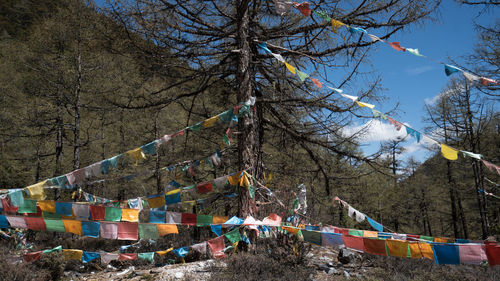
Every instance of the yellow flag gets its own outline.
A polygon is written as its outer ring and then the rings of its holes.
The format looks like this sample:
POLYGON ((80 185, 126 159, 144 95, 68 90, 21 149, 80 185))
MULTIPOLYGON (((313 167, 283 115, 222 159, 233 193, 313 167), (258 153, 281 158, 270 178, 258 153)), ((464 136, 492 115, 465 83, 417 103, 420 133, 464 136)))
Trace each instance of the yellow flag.
POLYGON ((361 107, 367 107, 373 109, 375 106, 374 105, 362 102, 356 101, 357 104, 361 107))
POLYGON ((163 256, 170 252, 171 250, 172 252, 174 248, 169 248, 169 249, 161 251, 157 251, 154 253, 158 253, 156 254, 163 256))
POLYGON ((143 159, 147 159, 146 158, 140 147, 126 152, 129 156, 136 160, 134 166, 137 166, 138 162, 143 159))
POLYGON ((242 177, 240 179, 240 186, 242 186, 248 188, 250 185, 249 179, 248 178, 245 172, 242 177))
POLYGON ((458 158, 458 150, 455 149, 444 144, 441 144, 441 152, 444 158, 448 159, 449 160, 457 160, 458 158))
POLYGON ((345 24, 341 22, 334 19, 331 19, 332 28, 334 33, 337 33, 338 28, 344 25, 345 25, 345 24))
POLYGON ((211 127, 216 123, 219 118, 219 116, 214 116, 210 118, 205 120, 204 122, 203 120, 202 126, 206 128, 211 127))
POLYGON ((238 172, 228 177, 228 182, 229 180, 230 185, 234 186, 238 185, 240 177, 241 172, 238 172))
POLYGON ((27 187, 27 189, 31 198, 34 199, 40 200, 44 200, 45 198, 44 186, 47 180, 46 180, 44 181, 43 181, 27 187))
POLYGON ((82 250, 70 249, 63 249, 63 255, 66 261, 67 260, 81 260, 82 258, 83 252, 82 250))
POLYGON ((294 67, 286 62, 285 63, 285 64, 287 68, 291 73, 296 74, 296 72, 295 67, 294 67))

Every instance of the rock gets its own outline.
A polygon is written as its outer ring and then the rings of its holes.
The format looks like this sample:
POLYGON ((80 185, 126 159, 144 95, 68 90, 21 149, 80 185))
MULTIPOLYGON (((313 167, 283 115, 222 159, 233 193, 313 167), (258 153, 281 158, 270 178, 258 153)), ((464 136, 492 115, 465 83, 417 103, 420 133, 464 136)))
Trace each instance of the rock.
POLYGON ((344 271, 344 274, 346 278, 350 278, 351 277, 348 271, 344 271))
POLYGON ((322 264, 318 265, 318 267, 319 269, 324 271, 327 272, 328 272, 330 268, 329 269, 328 265, 324 264, 322 264))
POLYGON ((180 279, 184 277, 184 273, 182 272, 176 272, 174 275, 174 276, 176 279, 180 279))
POLYGON ((339 272, 334 268, 329 268, 329 270, 325 273, 332 274, 336 274, 339 272))
POLYGON ((134 271, 136 269, 134 268, 136 267, 132 266, 123 271, 116 274, 116 276, 119 276, 127 274, 134 271))
POLYGON ((330 267, 334 267, 335 265, 334 266, 333 262, 329 262, 326 264, 330 267))
POLYGON ((346 248, 344 248, 340 250, 338 256, 338 260, 343 264, 347 264, 352 262, 356 260, 360 260, 360 255, 357 253, 353 251, 346 248))
POLYGON ((315 255, 313 253, 309 252, 310 253, 306 254, 306 258, 311 258, 315 255))

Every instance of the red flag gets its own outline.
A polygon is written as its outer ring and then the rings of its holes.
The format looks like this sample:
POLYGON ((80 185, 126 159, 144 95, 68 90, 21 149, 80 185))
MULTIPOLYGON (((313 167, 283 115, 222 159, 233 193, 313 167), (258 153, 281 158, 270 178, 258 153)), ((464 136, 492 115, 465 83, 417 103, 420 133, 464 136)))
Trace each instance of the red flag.
POLYGON ((482 85, 487 86, 490 84, 494 83, 495 84, 499 83, 496 80, 484 77, 481 77, 480 81, 482 85))
POLYGON ((311 78, 311 80, 318 88, 322 88, 322 83, 318 80, 319 79, 311 78))
POLYGON ((310 16, 311 12, 310 8, 309 7, 309 3, 307 2, 300 3, 294 2, 294 6, 305 16, 310 16))
POLYGON ((392 45, 390 46, 393 47, 395 50, 400 51, 405 51, 405 48, 401 47, 399 43, 400 42, 392 42, 388 44, 392 45))

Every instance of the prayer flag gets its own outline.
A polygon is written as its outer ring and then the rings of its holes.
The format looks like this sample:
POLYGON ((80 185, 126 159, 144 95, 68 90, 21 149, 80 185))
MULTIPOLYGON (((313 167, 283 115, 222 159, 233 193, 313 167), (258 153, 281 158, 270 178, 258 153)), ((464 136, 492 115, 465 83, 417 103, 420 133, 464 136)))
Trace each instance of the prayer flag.
POLYGON ((478 154, 466 151, 461 151, 464 156, 466 156, 477 159, 477 160, 481 160, 482 156, 481 154, 478 154))
POLYGON ((70 249, 64 249, 63 251, 63 255, 65 260, 82 260, 83 252, 82 250, 70 249))
POLYGON ((315 14, 322 19, 326 21, 330 21, 331 19, 328 15, 326 11, 315 11, 315 14))
POLYGON ((302 234, 304 238, 304 241, 318 245, 322 245, 322 239, 321 241, 322 235, 321 237, 321 232, 317 231, 313 231, 305 230, 306 229, 302 230, 302 234))
POLYGON ((196 214, 186 213, 182 213, 182 215, 181 220, 182 224, 189 225, 196 225, 196 214))
POLYGON ((273 0, 277 14, 281 15, 282 16, 287 12, 289 11, 293 4, 293 3, 289 1, 277 0, 273 0))
POLYGON ((218 237, 221 236, 222 232, 222 226, 220 225, 211 225, 211 231, 215 233, 218 237))
POLYGON ((93 205, 91 205, 89 206, 92 219, 93 220, 104 220, 105 218, 105 207, 101 206, 93 205))
POLYGON ((458 247, 458 245, 452 244, 433 244, 434 255, 436 264, 459 264, 460 262, 458 247))
POLYGON ((82 235, 82 222, 77 220, 69 220, 63 219, 62 221, 64 225, 65 229, 65 232, 68 232, 76 234, 80 236, 82 235))
MULTIPOLYGON (((260 42, 262 43, 258 43, 257 46, 262 49, 266 52, 268 53, 272 53, 270 49, 268 48, 266 43, 264 42, 260 42)), ((232 110, 219 114, 221 115, 224 114, 228 114, 226 113, 228 112, 232 113, 232 110)), ((223 122, 227 122, 225 121, 223 120, 223 122)), ((222 121, 222 116, 221 119, 222 121)))
POLYGON ((118 240, 138 240, 138 223, 128 222, 120 222, 122 223, 118 223, 118 240))
POLYGON ((109 207, 105 207, 105 220, 108 221, 120 221, 122 216, 122 210, 121 208, 109 207))
POLYGON ((88 237, 98 238, 99 236, 100 223, 98 222, 86 221, 82 221, 82 232, 84 236, 90 236, 88 237))
POLYGON ((134 166, 137 166, 140 160, 145 159, 147 159, 146 158, 143 152, 140 147, 135 149, 127 151, 126 154, 131 157, 131 158, 135 160, 134 166))
POLYGON ((134 222, 138 222, 139 218, 139 211, 141 210, 135 209, 131 209, 126 208, 122 209, 122 216, 121 220, 123 221, 134 222))
POLYGON ((73 213, 76 217, 76 218, 80 220, 85 219, 83 220, 88 220, 90 216, 90 210, 89 205, 82 204, 78 204, 74 203, 72 206, 73 213))
POLYGON ((202 243, 195 244, 190 247, 193 249, 193 250, 198 252, 203 255, 207 253, 206 252, 207 242, 200 242, 202 243))
POLYGON ((293 4, 304 16, 308 17, 311 13, 311 11, 309 7, 309 3, 308 2, 304 2, 299 4, 299 3, 294 2, 293 4))
POLYGON ((39 251, 35 252, 23 254, 23 260, 26 262, 30 262, 35 261, 40 259, 42 254, 42 251, 39 251))
POLYGON ((149 262, 153 262, 154 260, 154 252, 147 252, 145 253, 138 253, 138 258, 142 260, 144 260, 149 262))
POLYGON ((233 244, 241 240, 241 236, 239 230, 239 228, 236 228, 231 231, 223 235, 233 244))
POLYGON ((363 239, 363 237, 359 237, 347 235, 344 235, 343 238, 344 243, 347 248, 350 248, 362 251, 365 251, 363 239))
POLYGON ((118 260, 119 256, 119 254, 117 253, 108 253, 102 252, 101 254, 100 252, 101 262, 103 264, 108 264, 112 261, 114 260, 118 260))
POLYGON ((158 143, 156 140, 154 141, 153 141, 140 147, 141 151, 145 154, 154 155, 156 154, 156 150, 158 143))
POLYGON ((372 34, 368 34, 368 35, 370 38, 372 42, 376 42, 379 41, 383 42, 383 40, 376 36, 372 34))
POLYGON ((173 252, 176 256, 180 258, 184 258, 189 252, 189 247, 183 247, 175 249, 174 248, 173 252))
POLYGON ((139 226, 138 230, 139 232, 139 237, 142 239, 158 239, 159 237, 159 233, 157 227, 158 226, 154 224, 150 224, 140 223, 139 226))
POLYGON ((132 260, 136 260, 138 256, 138 254, 136 253, 121 253, 118 255, 118 259, 119 261, 132 260))
POLYGON ((460 259, 460 263, 463 264, 474 264, 479 265, 484 261, 488 261, 485 250, 485 245, 481 244, 468 244, 464 245, 460 244, 459 246, 458 244, 460 259))
POLYGON ((199 194, 204 194, 212 191, 213 188, 211 180, 210 182, 201 183, 197 185, 196 184, 196 189, 199 194))
POLYGON ((164 211, 160 211, 150 210, 149 213, 149 223, 165 223, 166 216, 166 212, 164 211))
POLYGON ((46 229, 49 231, 61 232, 65 232, 65 226, 62 220, 54 219, 44 219, 44 221, 46 225, 46 229))
POLYGON ((96 259, 100 258, 100 254, 96 252, 89 252, 83 251, 82 257, 82 261, 83 263, 87 263, 95 259, 96 259))
POLYGON ((46 196, 45 197, 44 187, 47 181, 47 180, 40 182, 33 185, 28 186, 27 189, 29 194, 32 199, 43 200, 44 200, 46 196))
MULTIPOLYGON (((45 230, 46 228, 45 222, 43 218, 39 217, 25 217, 26 225, 27 223, 27 228, 33 230, 45 230)), ((4 228, 2 226, 1 219, 0 220, 0 228, 4 228)))
POLYGON ((351 34, 358 33, 363 33, 367 34, 368 33, 365 29, 358 27, 349 26, 348 29, 351 34))
POLYGON ((166 223, 169 224, 178 224, 182 223, 182 214, 177 212, 170 212, 168 211, 165 213, 166 217, 166 223))
POLYGON ((156 194, 158 195, 149 196, 148 199, 149 207, 153 209, 156 208, 161 207, 166 205, 166 203, 165 198, 163 194, 156 194))
POLYGON ((29 214, 37 213, 37 201, 35 200, 28 199, 24 199, 23 204, 19 206, 18 211, 18 213, 31 213, 29 214))
POLYGON ((380 232, 384 231, 383 230, 383 226, 379 223, 370 218, 371 217, 366 216, 366 218, 369 224, 375 229, 380 232))
POLYGON ((390 239, 387 239, 386 242, 389 256, 393 256, 405 258, 408 254, 408 251, 409 245, 407 241, 402 241, 390 239))
POLYGON ((418 49, 406 48, 406 51, 416 56, 418 56, 422 57, 423 55, 420 54, 418 49))
MULTIPOLYGON (((6 217, 7 216, 1 215, 0 216, 0 228, 9 228, 9 223, 6 217)), ((28 223, 28 228, 30 229, 32 228, 29 228, 29 224, 28 223)))
POLYGON ((400 42, 392 42, 388 44, 394 49, 398 51, 405 51, 405 48, 401 47, 399 43, 400 42))
POLYGON ((387 256, 386 249, 385 240, 381 240, 372 238, 363 238, 363 241, 366 252, 372 254, 376 255, 387 256))
POLYGON ((443 157, 449 160, 457 160, 458 158, 458 150, 441 143, 441 152, 443 157))
POLYGON ((495 242, 486 242, 485 245, 486 256, 487 256, 489 266, 491 266, 500 265, 500 246, 495 242))
POLYGON ((18 207, 24 204, 24 198, 22 190, 19 189, 14 191, 9 191, 8 195, 10 199, 11 204, 14 206, 18 207))
POLYGON ((214 116, 210 118, 205 120, 204 122, 203 120, 202 126, 205 128, 211 127, 215 125, 215 124, 219 118, 218 116, 214 116))
POLYGON ((223 258, 225 255, 223 251, 225 247, 224 242, 224 238, 225 237, 221 236, 220 237, 209 240, 208 243, 210 249, 212 254, 215 258, 223 258))
POLYGON ((297 75, 298 75, 300 80, 303 82, 305 81, 305 78, 306 80, 309 76, 308 74, 303 72, 299 70, 296 70, 297 75))
POLYGON ((196 225, 199 226, 207 226, 211 224, 212 224, 213 217, 209 215, 197 215, 196 218, 196 225))
POLYGON ((228 219, 228 217, 226 216, 213 216, 213 222, 211 223, 216 224, 221 224, 225 223, 228 219))
POLYGON ((168 234, 178 234, 178 229, 177 225, 173 224, 157 224, 158 234, 160 236, 164 236, 168 234))
POLYGON ((484 77, 481 77, 480 79, 480 83, 485 86, 488 86, 490 84, 498 84, 498 82, 496 80, 484 77))
POLYGON ((342 236, 341 234, 333 233, 329 233, 321 232, 321 238, 322 246, 328 246, 341 245, 345 244, 343 242, 342 236))
POLYGON ((101 222, 100 225, 100 236, 101 238, 110 239, 117 239, 118 235, 118 225, 117 223, 101 222))
POLYGON ((345 24, 337 20, 333 19, 331 19, 332 31, 335 33, 337 33, 338 29, 339 28, 344 25, 345 25, 345 24))
POLYGON ((465 78, 470 82, 477 81, 481 79, 480 77, 465 71, 462 72, 465 78))
POLYGON ((450 75, 459 71, 461 71, 460 69, 454 66, 449 65, 445 64, 444 65, 445 69, 445 73, 447 76, 451 76, 450 75))
POLYGON ((318 88, 322 88, 322 84, 319 80, 315 78, 311 78, 311 80, 318 88))
POLYGON ((291 73, 296 74, 296 72, 295 67, 294 67, 286 62, 284 62, 286 67, 287 67, 287 68, 291 73))
POLYGON ((169 249, 161 251, 156 251, 155 253, 161 256, 163 256, 172 251, 173 251, 173 248, 169 248, 169 249))
POLYGON ((412 136, 416 138, 417 139, 417 143, 419 143, 421 139, 421 135, 420 132, 417 131, 407 126, 405 126, 407 134, 412 136))

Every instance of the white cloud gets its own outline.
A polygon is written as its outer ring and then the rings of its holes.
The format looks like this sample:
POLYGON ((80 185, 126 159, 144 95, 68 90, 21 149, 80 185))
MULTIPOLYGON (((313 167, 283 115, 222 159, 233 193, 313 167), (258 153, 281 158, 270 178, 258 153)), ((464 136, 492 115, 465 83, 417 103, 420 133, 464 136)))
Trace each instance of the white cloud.
POLYGON ((353 137, 361 143, 366 143, 382 141, 393 140, 399 137, 405 137, 407 132, 403 129, 397 131, 395 127, 387 122, 383 122, 377 119, 373 119, 362 125, 351 126, 344 128, 344 132, 343 132, 346 137, 353 137))
MULTIPOLYGON (((442 97, 446 97, 452 94, 457 90, 455 89, 448 89, 442 91, 433 97, 431 98, 426 98, 424 99, 425 103, 429 105, 433 105, 442 97)), ((460 85, 459 87, 460 90, 464 90, 464 86, 460 85)))

